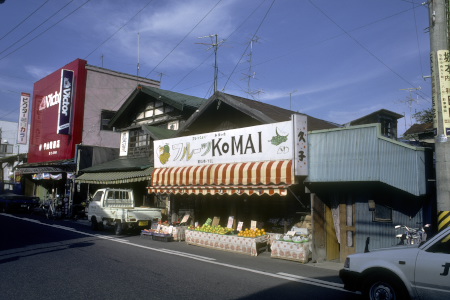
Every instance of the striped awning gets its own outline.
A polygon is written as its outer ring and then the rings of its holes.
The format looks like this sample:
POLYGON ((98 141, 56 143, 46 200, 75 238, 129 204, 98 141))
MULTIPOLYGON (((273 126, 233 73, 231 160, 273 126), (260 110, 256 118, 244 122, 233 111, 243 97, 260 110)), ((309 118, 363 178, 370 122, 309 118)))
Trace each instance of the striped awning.
POLYGON ((221 164, 182 167, 160 168, 155 169, 152 175, 152 186, 148 188, 149 193, 188 194, 209 194, 213 195, 218 194, 237 194, 260 195, 265 194, 272 195, 276 194, 283 195, 287 195, 287 188, 291 185, 295 183, 295 179, 292 160, 285 160, 281 161, 273 161, 221 164))

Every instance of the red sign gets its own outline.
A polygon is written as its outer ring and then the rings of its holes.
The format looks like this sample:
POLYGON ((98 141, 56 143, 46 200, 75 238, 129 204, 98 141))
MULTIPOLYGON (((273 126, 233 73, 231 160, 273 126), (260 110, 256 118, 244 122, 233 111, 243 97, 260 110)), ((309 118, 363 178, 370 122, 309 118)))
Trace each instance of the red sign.
POLYGON ((28 162, 33 163, 64 160, 75 158, 75 145, 82 142, 82 132, 86 83, 86 76, 87 72, 85 66, 87 62, 84 60, 78 59, 40 80, 34 84, 31 131, 30 136, 30 146, 28 156, 28 162), (58 132, 63 133, 59 130, 60 114, 60 103, 65 98, 61 86, 64 74, 63 70, 73 71, 72 90, 71 96, 72 100, 70 123, 71 132, 64 132, 64 134, 58 134, 58 132))

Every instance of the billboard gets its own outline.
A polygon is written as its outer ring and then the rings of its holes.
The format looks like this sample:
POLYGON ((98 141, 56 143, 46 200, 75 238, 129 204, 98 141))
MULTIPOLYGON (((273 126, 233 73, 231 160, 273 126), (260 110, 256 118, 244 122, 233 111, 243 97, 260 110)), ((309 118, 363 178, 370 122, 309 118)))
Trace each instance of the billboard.
POLYGON ((32 119, 30 131, 30 142, 28 158, 28 163, 33 163, 74 159, 75 155, 75 145, 81 143, 82 135, 82 128, 84 112, 84 102, 86 86, 86 61, 78 59, 67 65, 35 83, 34 86, 32 112, 32 119))
POLYGON ((27 144, 28 138, 28 124, 29 120, 30 104, 30 96, 32 96, 28 93, 21 93, 20 109, 19 116, 18 129, 17 144, 27 144))
POLYGON ((61 86, 59 96, 60 100, 59 102, 58 125, 57 134, 64 134, 69 135, 71 127, 71 116, 73 97, 73 83, 74 71, 62 69, 61 72, 61 86))
POLYGON ((179 167, 225 163, 252 162, 282 160, 293 160, 295 165, 295 175, 307 175, 308 170, 307 157, 307 119, 305 115, 294 115, 291 121, 282 122, 248 127, 176 138, 154 141, 154 168, 173 167, 179 167))

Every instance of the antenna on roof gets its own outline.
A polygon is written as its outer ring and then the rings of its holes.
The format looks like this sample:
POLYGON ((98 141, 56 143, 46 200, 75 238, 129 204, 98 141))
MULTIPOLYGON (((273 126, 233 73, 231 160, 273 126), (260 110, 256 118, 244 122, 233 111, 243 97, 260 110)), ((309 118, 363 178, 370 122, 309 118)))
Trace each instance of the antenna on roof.
MULTIPOLYGON (((411 113, 412 115, 412 108, 413 102, 418 102, 418 100, 413 98, 412 93, 412 91, 422 90, 421 89, 420 85, 418 88, 413 88, 399 89, 401 90, 405 90, 409 92, 409 98, 408 96, 406 100, 400 100, 401 103, 407 103, 409 107, 410 113, 410 122, 412 125, 411 113)), ((405 123, 406 121, 406 116, 405 118, 405 123)), ((416 92, 416 96, 417 98, 417 94, 416 92)))
POLYGON ((257 43, 259 41, 259 37, 258 36, 254 36, 250 41, 250 52, 248 55, 248 60, 247 60, 249 64, 248 70, 248 74, 244 74, 247 78, 247 94, 252 94, 252 92, 250 88, 250 80, 255 78, 256 72, 253 71, 253 43, 257 43))
POLYGON ((208 50, 212 48, 214 48, 215 59, 214 70, 214 94, 217 90, 218 80, 218 66, 217 59, 218 47, 223 41, 218 42, 218 34, 208 35, 210 36, 198 37, 201 38, 211 38, 215 37, 215 42, 211 42, 211 44, 203 43, 196 43, 199 44, 210 45, 211 47, 206 50, 208 50))
POLYGON ((290 110, 292 110, 292 94, 297 92, 298 91, 296 88, 296 90, 289 92, 290 100, 290 110))
POLYGON ((139 76, 140 68, 140 34, 138 31, 138 55, 137 59, 138 57, 137 66, 137 76, 139 76))

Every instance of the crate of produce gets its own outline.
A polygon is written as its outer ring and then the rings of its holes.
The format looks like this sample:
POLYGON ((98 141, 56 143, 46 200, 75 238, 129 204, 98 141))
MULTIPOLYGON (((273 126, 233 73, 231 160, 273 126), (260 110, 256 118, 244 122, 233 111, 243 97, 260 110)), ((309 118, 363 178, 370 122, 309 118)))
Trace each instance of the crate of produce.
POLYGON ((173 236, 169 234, 165 234, 153 233, 152 238, 152 239, 156 241, 169 242, 173 241, 173 236))
POLYGON ((151 240, 153 232, 144 230, 142 230, 140 236, 142 238, 150 238, 151 240))

